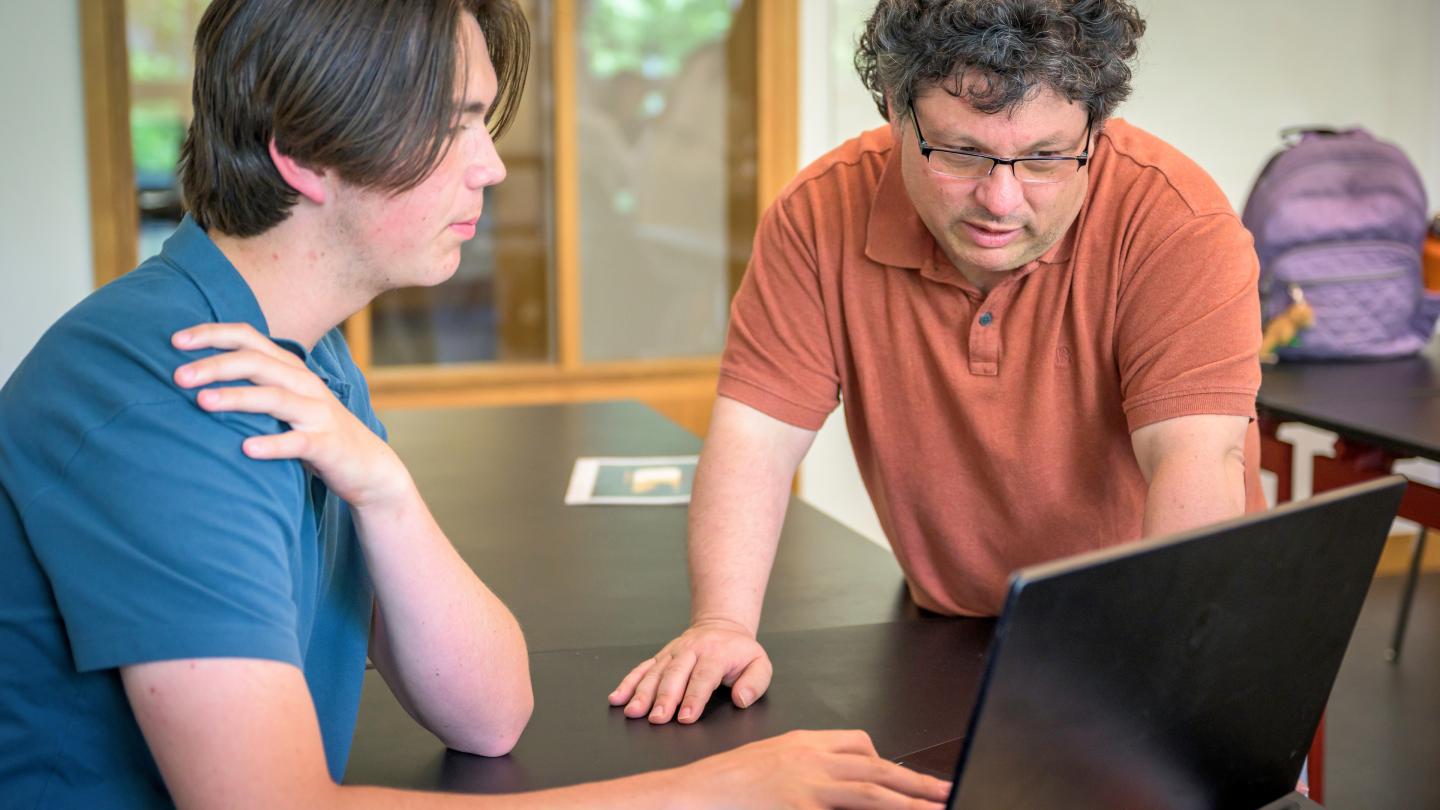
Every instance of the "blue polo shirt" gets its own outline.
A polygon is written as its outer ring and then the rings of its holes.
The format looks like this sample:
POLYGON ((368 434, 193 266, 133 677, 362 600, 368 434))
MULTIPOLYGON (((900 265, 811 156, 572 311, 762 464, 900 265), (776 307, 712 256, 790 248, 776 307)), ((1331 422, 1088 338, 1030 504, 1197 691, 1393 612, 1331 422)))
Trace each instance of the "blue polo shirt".
MULTIPOLYGON (((176 367, 203 354, 172 349, 171 333, 202 322, 246 322, 268 335, 265 319, 249 287, 202 230, 188 217, 158 256, 82 301, 49 329, 0 393, 0 806, 26 808, 148 808, 172 803, 127 702, 117 668, 137 663, 203 657, 241 657, 280 661, 302 668, 319 718, 331 777, 341 780, 352 738, 365 662, 373 593, 347 506, 296 461, 256 461, 241 453, 243 438, 285 431, 286 425, 266 415, 205 413, 171 378, 176 367)), ((282 339, 353 413, 383 437, 363 379, 338 331, 331 331, 312 351, 282 339)))

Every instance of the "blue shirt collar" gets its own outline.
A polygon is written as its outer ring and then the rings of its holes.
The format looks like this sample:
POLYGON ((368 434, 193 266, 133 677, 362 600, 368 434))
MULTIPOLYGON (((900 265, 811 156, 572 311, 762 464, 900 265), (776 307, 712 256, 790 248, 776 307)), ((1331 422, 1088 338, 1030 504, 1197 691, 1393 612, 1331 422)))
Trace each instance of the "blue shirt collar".
POLYGON ((244 279, 206 233, 190 215, 186 214, 174 233, 164 242, 160 256, 162 260, 180 270, 193 282, 210 304, 218 323, 247 323, 263 334, 269 336, 268 324, 254 294, 244 279))
POLYGON ((186 214, 175 231, 163 244, 159 258, 180 271, 193 282, 207 300, 219 323, 246 323, 298 357, 343 400, 350 388, 332 369, 297 342, 272 336, 260 305, 248 283, 190 214, 186 214))

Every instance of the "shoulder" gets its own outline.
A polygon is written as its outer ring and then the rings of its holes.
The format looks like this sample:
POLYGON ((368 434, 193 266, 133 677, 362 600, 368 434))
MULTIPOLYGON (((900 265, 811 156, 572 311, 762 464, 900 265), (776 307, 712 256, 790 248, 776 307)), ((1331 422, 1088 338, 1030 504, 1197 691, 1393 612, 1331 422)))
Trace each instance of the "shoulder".
POLYGON ((1253 252, 1250 239, 1232 205, 1210 175, 1193 160, 1158 137, 1119 119, 1108 122, 1098 141, 1085 218, 1099 227, 1088 228, 1087 242, 1104 256, 1117 257, 1133 269, 1166 247, 1209 256, 1248 267, 1253 252))
POLYGON ((169 340, 175 331, 216 318, 208 300, 185 273, 157 258, 89 295, 63 316, 40 338, 0 392, 0 456, 10 455, 3 471, 8 479, 16 464, 29 464, 31 476, 54 481, 81 447, 104 435, 117 452, 145 452, 156 455, 193 451, 218 453, 238 450, 242 436, 277 432, 278 420, 259 414, 209 414, 195 404, 195 391, 182 389, 173 382, 173 370, 200 355, 175 349, 169 340))
POLYGON ((194 283, 182 272, 155 257, 133 271, 90 294, 53 324, 23 361, 5 388, 20 396, 45 388, 76 394, 84 393, 113 405, 130 404, 139 399, 174 397, 178 392, 169 377, 174 368, 185 361, 186 355, 171 346, 169 337, 180 328, 215 319, 211 307, 194 283))
POLYGON ((777 197, 777 204, 796 211, 819 208, 847 213, 856 208, 868 208, 894 148, 892 129, 888 124, 864 132, 844 142, 823 155, 801 170, 777 197))
POLYGON ((1162 139, 1121 119, 1116 119, 1107 123, 1098 138, 1092 180, 1096 202, 1111 206, 1117 211, 1135 212, 1159 204, 1167 214, 1198 216, 1215 213, 1235 214, 1233 207, 1210 175, 1193 160, 1162 139))

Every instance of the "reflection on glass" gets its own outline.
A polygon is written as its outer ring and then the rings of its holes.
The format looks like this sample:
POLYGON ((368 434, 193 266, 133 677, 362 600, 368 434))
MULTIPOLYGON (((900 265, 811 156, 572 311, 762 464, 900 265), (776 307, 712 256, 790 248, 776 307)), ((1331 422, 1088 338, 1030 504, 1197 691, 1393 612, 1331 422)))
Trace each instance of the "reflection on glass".
POLYGON ((551 125, 546 103, 550 54, 543 34, 550 21, 538 1, 520 3, 532 30, 531 66, 527 86, 516 119, 496 145, 508 172, 503 184, 486 189, 484 207, 475 237, 463 246, 460 266, 454 277, 435 287, 398 290, 381 295, 372 305, 373 363, 378 366, 488 362, 543 362, 551 359, 550 298, 551 257, 549 247, 550 215, 551 125))
POLYGON ((136 180, 140 230, 138 254, 141 259, 159 252, 161 244, 175 228, 182 216, 176 171, 180 146, 191 116, 190 84, 193 71, 192 47, 195 29, 210 0, 126 0, 126 33, 130 87, 130 128, 136 180))
POLYGON ((731 116, 739 113, 732 86, 741 70, 730 57, 741 6, 732 0, 601 0, 580 4, 577 102, 582 292, 582 352, 587 361, 708 355, 722 349, 729 296, 731 196, 739 191, 733 177, 753 176, 753 136, 738 144, 731 116))

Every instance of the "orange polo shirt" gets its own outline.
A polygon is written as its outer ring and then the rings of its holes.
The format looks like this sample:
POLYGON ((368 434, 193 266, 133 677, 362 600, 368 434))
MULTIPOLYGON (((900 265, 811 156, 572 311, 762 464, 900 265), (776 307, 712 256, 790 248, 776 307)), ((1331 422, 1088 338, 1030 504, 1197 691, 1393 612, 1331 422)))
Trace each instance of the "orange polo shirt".
MULTIPOLYGON (((1253 415, 1260 378, 1258 264, 1250 236, 1217 186, 1198 166, 1161 140, 1119 120, 1111 120, 1095 140, 1087 195, 1074 224, 1047 252, 984 295, 951 265, 908 199, 888 125, 846 142, 804 170, 767 211, 757 232, 754 256, 734 303, 718 392, 795 426, 817 430, 840 398, 860 472, 918 605, 944 614, 997 615, 1010 573, 1019 567, 1140 537, 1147 488, 1131 445, 1131 432, 1154 422, 1191 414, 1253 415)), ((1258 441, 1252 424, 1247 450, 1247 501, 1263 508, 1258 479, 1258 441)))

